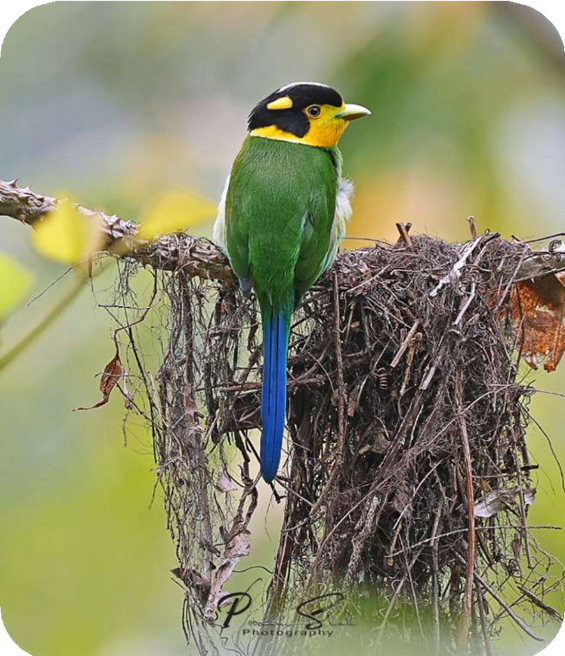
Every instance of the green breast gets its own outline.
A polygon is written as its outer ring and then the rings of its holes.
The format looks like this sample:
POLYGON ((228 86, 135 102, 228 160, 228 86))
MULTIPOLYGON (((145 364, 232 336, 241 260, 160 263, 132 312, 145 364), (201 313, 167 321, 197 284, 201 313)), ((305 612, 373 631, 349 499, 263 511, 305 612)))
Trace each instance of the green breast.
POLYGON ((330 150, 258 137, 247 137, 232 169, 226 204, 226 229, 228 254, 237 277, 250 279, 262 305, 268 303, 272 308, 289 304, 297 291, 302 293, 310 287, 321 273, 330 245, 331 228, 335 211, 338 153, 330 150))

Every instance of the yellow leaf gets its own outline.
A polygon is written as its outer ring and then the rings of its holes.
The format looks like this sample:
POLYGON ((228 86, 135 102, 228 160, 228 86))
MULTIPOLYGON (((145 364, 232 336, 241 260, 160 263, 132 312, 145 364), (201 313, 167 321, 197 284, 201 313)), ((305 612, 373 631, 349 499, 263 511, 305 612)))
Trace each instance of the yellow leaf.
POLYGON ((176 191, 168 194, 157 202, 141 222, 137 235, 140 240, 152 240, 160 236, 182 231, 204 220, 212 218, 215 212, 215 206, 204 198, 190 191, 176 191))
POLYGON ((35 247, 42 255, 54 260, 68 265, 72 265, 86 261, 101 244, 103 239, 103 233, 94 217, 84 217, 70 200, 63 200, 55 210, 49 213, 43 221, 39 223, 32 235, 32 240, 35 247))
POLYGON ((6 316, 13 307, 17 305, 30 287, 32 277, 29 272, 11 259, 4 255, 0 254, 0 321, 6 316))

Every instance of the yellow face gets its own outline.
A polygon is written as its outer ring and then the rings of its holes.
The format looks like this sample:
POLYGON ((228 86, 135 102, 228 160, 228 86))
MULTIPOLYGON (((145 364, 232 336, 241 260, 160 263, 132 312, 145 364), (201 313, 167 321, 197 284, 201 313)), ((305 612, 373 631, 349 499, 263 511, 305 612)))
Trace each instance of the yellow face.
POLYGON ((358 105, 346 104, 336 91, 327 86, 314 83, 300 83, 284 87, 259 103, 250 115, 250 135, 256 137, 284 141, 322 148, 331 148, 337 145, 350 121, 360 117, 370 115, 370 111, 358 105))
POLYGON ((250 135, 279 140, 299 143, 316 147, 329 148, 336 146, 345 130, 350 123, 343 118, 335 117, 346 108, 344 102, 340 108, 332 105, 318 105, 314 104, 302 110, 308 121, 310 126, 307 133, 302 137, 285 131, 274 125, 256 129, 251 131, 250 135))

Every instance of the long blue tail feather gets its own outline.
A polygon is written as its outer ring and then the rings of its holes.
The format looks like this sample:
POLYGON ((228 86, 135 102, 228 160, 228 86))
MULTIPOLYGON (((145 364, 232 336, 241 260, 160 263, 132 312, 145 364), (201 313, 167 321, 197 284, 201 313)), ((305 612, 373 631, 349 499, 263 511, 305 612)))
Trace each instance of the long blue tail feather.
POLYGON ((282 441, 286 415, 286 373, 289 325, 285 311, 263 316, 263 351, 264 359, 261 406, 262 425, 261 450, 261 469, 263 478, 268 482, 272 481, 276 475, 281 457, 282 441))

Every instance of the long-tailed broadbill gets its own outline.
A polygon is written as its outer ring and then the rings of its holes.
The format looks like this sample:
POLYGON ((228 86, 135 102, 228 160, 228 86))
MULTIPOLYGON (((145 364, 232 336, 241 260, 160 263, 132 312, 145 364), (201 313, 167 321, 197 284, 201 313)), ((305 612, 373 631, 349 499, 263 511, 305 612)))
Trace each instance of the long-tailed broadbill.
POLYGON ((301 82, 283 86, 259 102, 249 114, 248 134, 234 162, 220 201, 218 216, 214 228, 214 239, 226 253, 245 294, 254 289, 261 311, 263 333, 261 472, 267 483, 275 479, 280 461, 286 411, 286 369, 291 317, 305 293, 334 260, 351 214, 352 183, 342 177, 342 158, 337 144, 351 120, 370 115, 370 111, 362 106, 345 103, 337 91, 324 84, 301 82))

